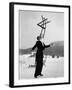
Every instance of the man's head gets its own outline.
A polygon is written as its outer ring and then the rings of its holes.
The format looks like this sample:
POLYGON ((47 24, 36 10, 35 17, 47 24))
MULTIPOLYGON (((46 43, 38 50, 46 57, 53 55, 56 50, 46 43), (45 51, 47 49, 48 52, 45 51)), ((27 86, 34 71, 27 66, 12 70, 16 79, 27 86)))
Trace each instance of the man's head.
POLYGON ((39 36, 37 36, 37 40, 41 40, 41 37, 39 36))
POLYGON ((37 36, 37 40, 41 41, 42 40, 43 42, 43 38, 41 36, 37 36))

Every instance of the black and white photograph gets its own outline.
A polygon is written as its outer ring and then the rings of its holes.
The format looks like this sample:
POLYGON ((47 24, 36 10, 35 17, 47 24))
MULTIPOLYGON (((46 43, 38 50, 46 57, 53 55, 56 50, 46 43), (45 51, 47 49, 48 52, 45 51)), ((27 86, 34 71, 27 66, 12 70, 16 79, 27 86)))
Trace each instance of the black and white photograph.
MULTIPOLYGON (((14 59, 13 64, 15 65, 11 67, 13 72, 13 78, 11 75, 11 77, 13 80, 13 86, 35 85, 54 84, 69 83, 69 78, 70 80, 69 73, 70 66, 69 53, 69 32, 70 28, 69 23, 69 6, 54 6, 38 4, 22 4, 22 5, 18 3, 12 3, 13 7, 13 11, 10 13, 15 16, 13 17, 14 21, 10 23, 14 23, 15 24, 10 26, 13 27, 11 26, 15 27, 10 29, 12 30, 13 29, 14 31, 14 59)), ((12 8, 10 9, 12 10, 12 8)))
POLYGON ((27 78, 25 79, 34 78, 51 78, 64 77, 64 13, 49 12, 32 11, 19 11, 20 19, 19 18, 20 22, 19 35, 19 41, 20 39, 19 44, 19 79, 22 79, 27 78))

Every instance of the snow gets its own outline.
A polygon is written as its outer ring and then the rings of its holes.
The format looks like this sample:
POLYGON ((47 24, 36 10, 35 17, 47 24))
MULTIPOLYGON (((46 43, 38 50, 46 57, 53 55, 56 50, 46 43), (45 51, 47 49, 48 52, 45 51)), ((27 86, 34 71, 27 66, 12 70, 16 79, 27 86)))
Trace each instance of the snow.
MULTIPOLYGON (((56 58, 58 57, 53 58, 50 56, 44 56, 44 63, 42 71, 43 76, 41 77, 37 77, 40 78, 54 78, 63 77, 64 75, 64 57, 62 57, 56 58)), ((34 78, 35 69, 34 64, 35 66, 35 57, 28 57, 31 55, 27 54, 29 55, 20 55, 19 58, 19 79, 30 79, 34 78), (33 66, 34 67, 29 67, 29 66, 33 66)))

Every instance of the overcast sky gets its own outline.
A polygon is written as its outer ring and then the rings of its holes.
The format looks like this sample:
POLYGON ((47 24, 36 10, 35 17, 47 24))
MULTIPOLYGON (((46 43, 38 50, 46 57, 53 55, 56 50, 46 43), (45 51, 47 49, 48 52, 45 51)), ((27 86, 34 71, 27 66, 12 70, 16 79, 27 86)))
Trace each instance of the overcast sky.
POLYGON ((44 40, 45 44, 48 44, 55 41, 63 41, 64 39, 64 13, 54 12, 49 12, 35 11, 19 11, 19 39, 20 47, 18 48, 24 49, 32 47, 35 43, 36 41, 36 37, 40 34, 41 30, 41 29, 38 25, 37 27, 37 23, 38 23, 42 20, 41 16, 43 15, 46 19, 47 17, 49 21, 50 21, 52 22, 46 25, 46 30, 44 40))

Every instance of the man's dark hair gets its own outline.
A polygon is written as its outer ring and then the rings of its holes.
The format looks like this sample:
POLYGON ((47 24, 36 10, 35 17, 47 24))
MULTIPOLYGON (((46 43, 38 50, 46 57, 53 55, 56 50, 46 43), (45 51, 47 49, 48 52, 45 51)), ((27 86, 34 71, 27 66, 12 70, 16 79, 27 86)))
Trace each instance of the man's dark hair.
POLYGON ((37 36, 37 40, 40 40, 42 38, 39 36, 37 36))

